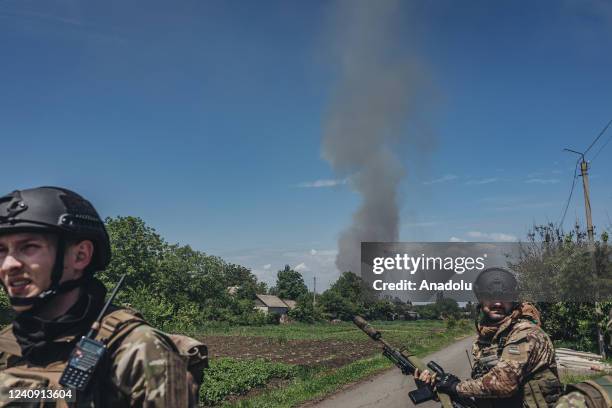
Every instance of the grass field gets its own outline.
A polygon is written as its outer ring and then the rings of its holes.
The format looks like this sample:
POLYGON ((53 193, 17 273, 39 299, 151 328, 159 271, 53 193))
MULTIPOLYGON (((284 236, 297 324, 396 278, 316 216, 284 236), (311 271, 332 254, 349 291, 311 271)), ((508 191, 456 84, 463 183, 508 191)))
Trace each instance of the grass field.
MULTIPOLYGON (((304 324, 252 327, 236 327, 222 326, 210 327, 196 335, 208 345, 214 368, 208 374, 204 387, 214 385, 215 389, 208 394, 215 398, 200 399, 210 405, 220 405, 238 407, 292 407, 306 401, 326 395, 349 383, 358 381, 392 366, 380 353, 379 346, 351 323, 323 323, 310 325, 304 324), (216 360, 223 361, 224 370, 214 369, 216 360), (230 371, 240 375, 228 376, 223 373, 230 371), (245 361, 253 361, 245 366, 245 361)), ((441 321, 418 321, 414 322, 374 322, 373 324, 391 344, 400 349, 407 349, 419 355, 424 355, 441 348, 470 333, 472 328, 468 322, 462 322, 455 327, 449 328, 441 321)))

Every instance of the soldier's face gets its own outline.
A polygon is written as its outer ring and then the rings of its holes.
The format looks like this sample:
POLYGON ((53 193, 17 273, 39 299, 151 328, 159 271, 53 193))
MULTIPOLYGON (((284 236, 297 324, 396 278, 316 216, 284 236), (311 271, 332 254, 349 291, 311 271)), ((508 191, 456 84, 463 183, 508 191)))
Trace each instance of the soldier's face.
MULTIPOLYGON (((18 233, 0 236, 0 278, 10 297, 35 297, 50 286, 51 280, 51 272, 55 261, 56 245, 56 238, 51 235, 36 233, 18 233)), ((15 311, 20 312, 30 309, 31 305, 24 306, 12 306, 15 311)))
POLYGON ((482 310, 488 318, 490 320, 494 321, 498 321, 503 319, 511 313, 512 309, 512 302, 498 301, 482 301, 482 310))

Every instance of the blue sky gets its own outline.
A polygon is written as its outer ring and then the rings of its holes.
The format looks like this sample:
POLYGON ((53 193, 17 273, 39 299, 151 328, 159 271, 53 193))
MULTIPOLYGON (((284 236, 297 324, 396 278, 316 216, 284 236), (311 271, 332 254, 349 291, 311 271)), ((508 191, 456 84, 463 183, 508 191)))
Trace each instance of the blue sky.
MULTIPOLYGON (((344 176, 336 175, 321 155, 322 125, 338 75, 334 28, 345 23, 334 2, 299 1, 147 1, 121 2, 1 0, 0 7, 0 135, 5 174, 0 180, 2 191, 48 184, 70 187, 88 197, 104 216, 139 215, 171 242, 178 242, 250 267, 262 279, 272 283, 275 272, 287 263, 301 270, 309 284, 315 274, 322 288, 338 276, 334 264, 337 236, 349 223, 361 200, 344 176)), ((580 1, 503 2, 439 0, 402 2, 396 52, 418 62, 427 80, 418 105, 419 121, 405 126, 406 137, 419 133, 424 145, 400 144, 392 146, 406 173, 400 185, 401 211, 400 239, 407 241, 488 240, 522 239, 533 222, 558 222, 569 192, 576 157, 561 151, 565 147, 584 150, 612 117, 612 3, 602 0, 580 1)), ((611 222, 612 190, 608 177, 612 169, 612 142, 592 161, 591 180, 594 221, 599 231, 611 222)), ((565 220, 566 227, 584 218, 580 179, 565 220)), ((612 128, 599 142, 612 138, 612 128)))

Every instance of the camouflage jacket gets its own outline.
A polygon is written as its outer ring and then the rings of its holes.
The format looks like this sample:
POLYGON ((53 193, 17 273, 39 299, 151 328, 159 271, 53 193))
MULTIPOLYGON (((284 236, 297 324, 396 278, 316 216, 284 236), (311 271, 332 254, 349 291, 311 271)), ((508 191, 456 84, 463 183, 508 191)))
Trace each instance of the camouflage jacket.
POLYGON ((480 406, 494 405, 495 407, 532 407, 551 406, 559 398, 561 386, 557 373, 553 345, 544 331, 531 320, 520 318, 516 321, 510 320, 502 325, 490 340, 479 338, 473 346, 474 367, 471 380, 461 381, 456 388, 459 395, 466 397, 474 397, 480 406), (482 399, 496 399, 493 405, 491 400, 485 401, 482 399))
MULTIPOLYGON (((57 407, 71 406, 86 407, 184 407, 191 405, 186 374, 187 370, 186 363, 178 353, 174 343, 163 333, 149 326, 136 314, 125 309, 116 309, 111 313, 107 314, 102 322, 102 327, 114 326, 119 328, 111 333, 107 330, 108 359, 93 378, 92 392, 77 395, 77 403, 68 405, 60 401, 56 403, 57 407)), ((60 375, 67 361, 58 361, 44 367, 31 366, 21 358, 20 350, 10 326, 0 332, 0 407, 11 406, 11 401, 7 399, 8 390, 12 388, 58 388, 60 375)), ((75 337, 64 337, 54 341, 75 341, 75 337)))
POLYGON ((575 391, 563 396, 559 399, 555 408, 588 408, 586 398, 582 393, 575 391))

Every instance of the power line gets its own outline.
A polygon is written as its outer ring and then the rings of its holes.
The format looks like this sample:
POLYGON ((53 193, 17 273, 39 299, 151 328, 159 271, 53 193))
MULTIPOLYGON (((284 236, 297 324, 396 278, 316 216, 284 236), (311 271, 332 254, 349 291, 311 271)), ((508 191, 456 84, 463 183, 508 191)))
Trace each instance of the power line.
MULTIPOLYGON (((583 152, 579 152, 574 150, 568 149, 563 149, 566 151, 572 152, 580 155, 584 166, 587 166, 582 171, 584 175, 588 167, 588 165, 585 159, 586 155, 602 136, 612 124, 612 120, 610 120, 597 136, 591 143, 587 149, 583 152)), ((558 224, 557 223, 557 228, 561 228, 565 218, 574 190, 577 177, 577 173, 578 165, 581 161, 579 158, 576 163, 574 171, 574 175, 569 195, 560 220, 558 224)), ((595 155, 591 161, 595 159, 612 139, 612 137, 602 145, 595 155)), ((585 191, 585 207, 589 207, 588 213, 590 210, 590 203, 587 198, 587 194, 585 191)), ((589 217, 587 214, 587 218, 589 217)))
POLYGON ((586 155, 586 154, 595 144, 598 140, 606 131, 610 126, 612 124, 612 120, 611 119, 599 134, 593 141, 590 145, 584 152, 583 154, 586 155))
POLYGON ((612 133, 610 136, 605 143, 604 143, 593 157, 591 160, 592 163, 598 156, 601 152, 612 139, 612 133))
POLYGON ((557 225, 557 228, 561 228, 563 223, 566 216, 567 211, 570 204, 574 189, 577 177, 577 173, 578 165, 580 161, 580 159, 578 159, 575 166, 573 179, 568 199, 567 200, 563 213, 560 220, 557 225))

